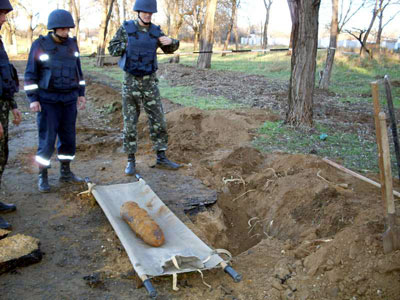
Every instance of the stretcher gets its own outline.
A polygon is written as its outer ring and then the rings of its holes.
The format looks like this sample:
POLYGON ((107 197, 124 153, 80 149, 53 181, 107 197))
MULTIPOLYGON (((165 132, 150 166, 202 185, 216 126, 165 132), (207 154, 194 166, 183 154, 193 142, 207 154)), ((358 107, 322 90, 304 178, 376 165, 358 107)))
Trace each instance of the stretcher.
POLYGON ((155 298, 157 293, 151 282, 151 278, 158 276, 173 275, 173 289, 177 291, 177 277, 179 273, 192 272, 200 272, 203 278, 202 271, 214 268, 221 268, 237 282, 241 281, 242 277, 221 257, 221 253, 231 255, 225 250, 212 249, 199 238, 163 203, 142 178, 138 176, 138 181, 130 183, 100 186, 91 183, 86 179, 89 189, 104 212, 126 251, 135 271, 145 287, 151 298, 155 298), (162 229, 165 237, 165 243, 160 247, 151 247, 138 238, 128 225, 120 216, 120 208, 126 201, 135 201, 141 208, 145 209, 150 216, 162 229))

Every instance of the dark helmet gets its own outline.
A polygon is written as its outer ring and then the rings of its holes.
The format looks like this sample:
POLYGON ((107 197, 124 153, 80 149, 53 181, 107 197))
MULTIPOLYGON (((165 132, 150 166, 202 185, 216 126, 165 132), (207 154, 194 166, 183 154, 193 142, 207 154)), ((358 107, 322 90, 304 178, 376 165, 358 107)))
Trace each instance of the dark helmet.
POLYGON ((6 10, 8 12, 12 11, 13 9, 12 5, 10 4, 9 0, 0 0, 0 10, 6 10))
POLYGON ((156 13, 157 11, 157 1, 155 0, 136 0, 136 1, 134 5, 133 10, 138 12, 140 11, 150 13, 156 13))
POLYGON ((67 11, 62 9, 57 9, 53 11, 49 14, 47 27, 49 30, 59 28, 74 28, 75 26, 73 18, 70 12, 67 11))

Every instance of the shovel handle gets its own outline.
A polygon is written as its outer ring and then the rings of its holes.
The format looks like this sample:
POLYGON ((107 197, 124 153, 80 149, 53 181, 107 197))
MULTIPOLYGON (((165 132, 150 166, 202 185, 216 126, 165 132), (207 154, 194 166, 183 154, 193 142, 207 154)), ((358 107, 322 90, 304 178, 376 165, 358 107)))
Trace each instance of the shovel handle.
POLYGON ((387 102, 388 107, 391 126, 393 139, 396 158, 399 175, 399 179, 400 177, 400 149, 398 137, 397 126, 394 107, 393 102, 391 88, 389 77, 388 75, 385 75, 384 80, 387 102))
POLYGON ((383 172, 385 184, 386 206, 387 210, 384 215, 390 214, 394 214, 395 210, 393 194, 393 188, 391 168, 390 157, 389 144, 387 130, 386 119, 386 115, 383 111, 379 113, 379 118, 381 133, 382 159, 383 157, 383 172))

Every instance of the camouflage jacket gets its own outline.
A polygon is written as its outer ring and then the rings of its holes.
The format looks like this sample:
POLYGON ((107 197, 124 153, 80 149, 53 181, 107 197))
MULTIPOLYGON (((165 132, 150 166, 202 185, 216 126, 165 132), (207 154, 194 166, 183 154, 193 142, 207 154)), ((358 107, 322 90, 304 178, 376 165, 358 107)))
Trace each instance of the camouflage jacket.
MULTIPOLYGON (((123 25, 118 29, 118 30, 112 39, 109 44, 108 50, 111 55, 114 56, 121 56, 125 53, 127 45, 128 37, 127 33, 123 25)), ((158 43, 158 47, 160 47, 164 53, 169 54, 170 54, 176 51, 179 47, 179 40, 173 39, 171 44, 166 46, 162 46, 160 42, 158 43)), ((135 20, 135 22, 140 31, 141 30, 146 30, 145 27, 139 26, 137 20, 135 20)), ((162 31, 162 35, 166 35, 163 33, 162 31)))

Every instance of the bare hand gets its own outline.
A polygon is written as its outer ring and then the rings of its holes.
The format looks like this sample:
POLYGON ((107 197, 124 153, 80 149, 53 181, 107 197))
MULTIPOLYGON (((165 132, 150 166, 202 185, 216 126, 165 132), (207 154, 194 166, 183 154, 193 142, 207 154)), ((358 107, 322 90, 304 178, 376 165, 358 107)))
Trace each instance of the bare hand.
POLYGON ((39 102, 40 101, 34 101, 36 102, 32 102, 30 105, 30 108, 32 112, 40 112, 41 110, 41 106, 39 102))
POLYGON ((13 118, 13 123, 18 126, 21 122, 22 118, 21 112, 17 109, 13 109, 12 112, 14 119, 13 118))
POLYGON ((83 96, 79 96, 81 97, 78 97, 77 105, 79 110, 81 110, 85 109, 86 102, 86 98, 83 96))
POLYGON ((172 44, 172 39, 166 36, 161 36, 159 39, 159 40, 163 46, 166 46, 172 44))

